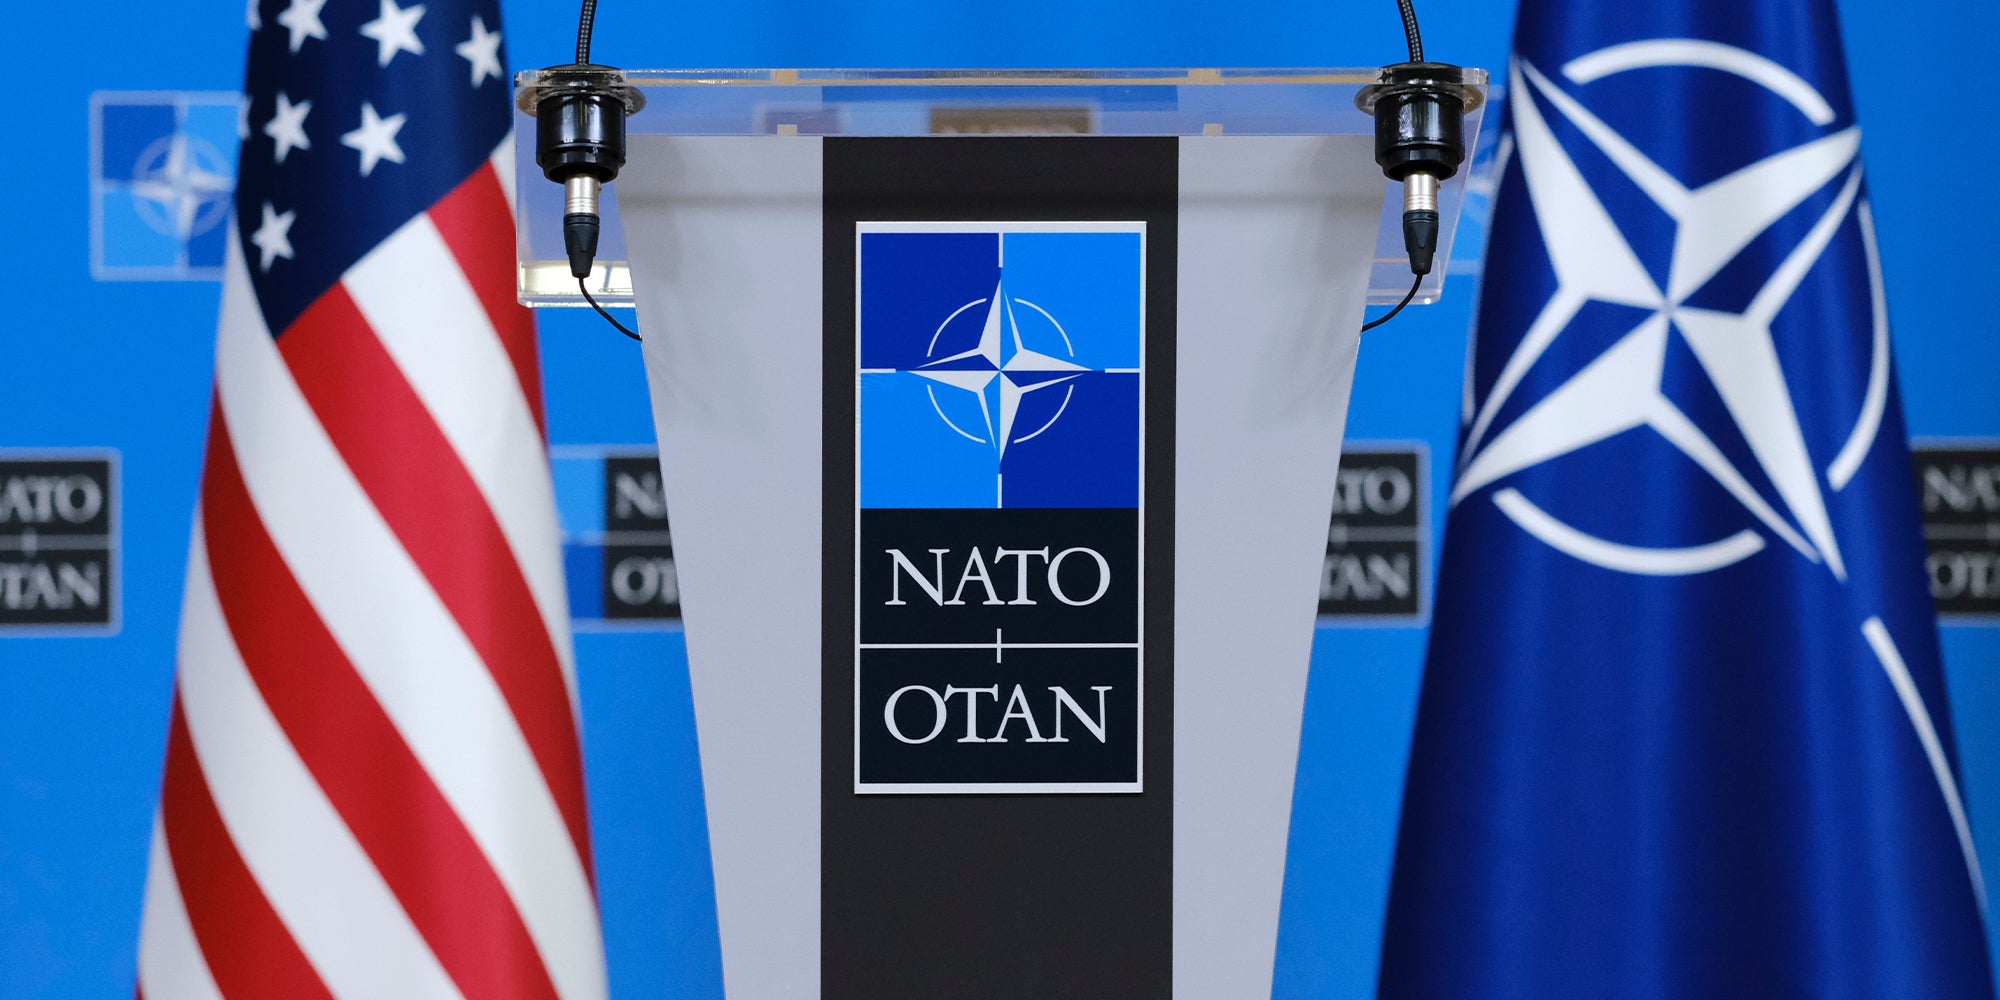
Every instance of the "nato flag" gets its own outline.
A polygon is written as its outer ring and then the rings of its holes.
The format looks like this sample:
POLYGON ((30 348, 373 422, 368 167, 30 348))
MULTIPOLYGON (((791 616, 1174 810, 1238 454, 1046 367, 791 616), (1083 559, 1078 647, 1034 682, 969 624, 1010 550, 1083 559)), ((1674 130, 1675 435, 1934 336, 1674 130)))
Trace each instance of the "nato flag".
POLYGON ((1418 714, 1384 940, 1382 995, 1438 998, 1990 997, 1993 990, 1982 928, 1984 894, 1959 784, 1859 145, 1831 0, 1523 1, 1507 83, 1502 177, 1468 382, 1432 641, 1418 714))

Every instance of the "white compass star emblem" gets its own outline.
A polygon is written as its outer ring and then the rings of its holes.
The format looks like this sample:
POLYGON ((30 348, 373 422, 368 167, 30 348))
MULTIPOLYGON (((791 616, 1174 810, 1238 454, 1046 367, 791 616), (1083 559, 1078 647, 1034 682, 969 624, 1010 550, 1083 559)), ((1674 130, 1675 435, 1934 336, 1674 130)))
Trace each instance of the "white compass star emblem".
POLYGON ((158 232, 184 240, 212 229, 227 214, 235 184, 223 153, 203 138, 178 131, 148 145, 138 157, 130 190, 142 218, 158 232))
POLYGON ((1068 385, 1061 405, 1046 423, 1032 432, 1016 437, 1014 431, 1023 398, 1031 393, 1065 384, 1091 368, 1025 348, 1014 314, 1016 304, 1043 314, 1060 334, 1062 328, 1040 307, 1021 299, 1009 299, 999 285, 991 298, 969 302, 947 317, 932 338, 932 348, 954 318, 983 304, 988 306, 979 342, 972 348, 928 363, 910 373, 976 395, 985 424, 985 436, 974 435, 950 420, 932 393, 931 399, 941 418, 954 430, 971 440, 993 443, 1002 456, 1010 443, 1029 440, 1050 428, 1066 408, 1075 386, 1068 385))
MULTIPOLYGON (((1807 449, 1770 327, 1851 211, 1859 211, 1875 297, 1875 359, 1866 401, 1846 446, 1825 470, 1825 484, 1838 492, 1852 477, 1875 434, 1886 390, 1887 332, 1867 207, 1860 204, 1859 129, 1851 126, 1761 160, 1698 188, 1689 189, 1531 65, 1517 59, 1510 80, 1517 153, 1558 286, 1529 327, 1479 408, 1467 411, 1468 433, 1452 503, 1512 474, 1638 427, 1649 428, 1698 465, 1774 535, 1842 580, 1846 573, 1814 459, 1807 449), (1655 281, 1555 135, 1534 97, 1538 94, 1666 213, 1676 227, 1665 287, 1655 281), (1592 300, 1642 308, 1649 314, 1599 356, 1504 427, 1494 421, 1532 366, 1592 300), (1837 196, 1739 314, 1694 307, 1685 303, 1771 225, 1844 174, 1837 196), (1775 509, 1723 452, 1662 390, 1668 338, 1676 336, 1691 350, 1785 510, 1775 509)), ((1659 575, 1698 573, 1732 564, 1764 548, 1764 536, 1749 528, 1708 544, 1678 549, 1631 546, 1585 534, 1538 508, 1516 489, 1501 489, 1494 502, 1525 530, 1559 550, 1612 570, 1659 575)), ((1818 126, 1830 125, 1835 115, 1820 94, 1793 73, 1756 54, 1710 41, 1662 40, 1617 46, 1571 61, 1561 73, 1578 86, 1626 69, 1691 65, 1735 73, 1776 93, 1818 126)))

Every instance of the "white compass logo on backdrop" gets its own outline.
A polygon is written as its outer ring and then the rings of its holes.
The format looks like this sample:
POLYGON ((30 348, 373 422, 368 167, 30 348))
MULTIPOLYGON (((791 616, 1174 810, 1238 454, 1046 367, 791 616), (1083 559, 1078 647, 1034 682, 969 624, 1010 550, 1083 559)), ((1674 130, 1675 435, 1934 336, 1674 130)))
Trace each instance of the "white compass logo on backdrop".
POLYGON ((227 225, 233 205, 237 148, 248 128, 242 96, 232 92, 174 91, 99 91, 90 96, 91 273, 98 280, 218 280, 232 227, 227 225))
POLYGON ((217 146, 198 135, 178 132, 157 139, 142 151, 132 169, 130 192, 139 214, 156 232, 183 241, 207 232, 223 221, 231 206, 234 184, 232 167, 217 146))
MULTIPOLYGON (((1879 265, 1869 208, 1860 198, 1859 127, 1850 126, 1760 160, 1698 188, 1687 187, 1526 61, 1514 62, 1510 83, 1516 147, 1557 284, 1476 412, 1468 389, 1465 417, 1469 427, 1453 503, 1506 476, 1633 429, 1647 427, 1703 469, 1773 536, 1844 581, 1846 570, 1829 518, 1819 462, 1807 450, 1770 327, 1851 213, 1859 213, 1873 302, 1873 354, 1866 396, 1844 445, 1823 467, 1825 486, 1837 493, 1851 481, 1874 439, 1886 403, 1889 344, 1879 265), (1558 139, 1533 97, 1538 93, 1673 221, 1675 236, 1665 287, 1656 282, 1558 139), (1532 367, 1590 301, 1647 309, 1648 316, 1573 376, 1502 428, 1494 420, 1532 367), (1739 314, 1689 306, 1685 302, 1779 219, 1844 174, 1837 197, 1739 314), (1775 509, 1701 428, 1670 400, 1661 387, 1669 338, 1675 335, 1690 348, 1785 509, 1775 509)), ((1689 575, 1726 567, 1764 549, 1768 537, 1751 526, 1703 544, 1683 547, 1638 546, 1593 536, 1557 518, 1511 487, 1494 493, 1495 504, 1522 529, 1561 552, 1609 570, 1652 575, 1689 575)), ((1570 61, 1560 73, 1574 87, 1633 69, 1693 66, 1733 74, 1767 89, 1816 126, 1829 126, 1836 116, 1824 96, 1799 76, 1762 56, 1735 47, 1698 40, 1653 40, 1610 47, 1570 61)))

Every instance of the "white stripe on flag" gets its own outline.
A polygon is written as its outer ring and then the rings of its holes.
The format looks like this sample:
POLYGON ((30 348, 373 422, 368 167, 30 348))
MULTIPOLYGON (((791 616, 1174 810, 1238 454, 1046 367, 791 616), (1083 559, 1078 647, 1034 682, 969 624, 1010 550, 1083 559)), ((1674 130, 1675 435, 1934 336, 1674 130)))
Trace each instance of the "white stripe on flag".
POLYGON ((150 1000, 224 1000, 193 932, 168 851, 161 823, 156 817, 152 836, 139 947, 137 978, 140 991, 150 1000))
POLYGON ((356 263, 343 281, 356 304, 444 434, 491 507, 554 642, 575 717, 577 701, 553 490, 541 437, 514 368, 481 303, 429 216, 420 214, 356 263))
POLYGON ((371 1000, 390 996, 412 1000, 463 1000, 460 993, 291 744, 256 687, 227 628, 211 576, 204 535, 198 514, 182 620, 179 687, 189 734, 216 807, 244 863, 293 938, 331 992, 343 1000, 371 1000))
POLYGON ((338 454, 291 375, 253 300, 242 254, 232 245, 227 264, 217 358, 217 391, 244 480, 260 518, 301 588, 402 736, 470 833, 509 892, 560 994, 567 1000, 602 998, 606 990, 598 917, 589 880, 548 787, 491 675, 338 454))
POLYGON ((512 218, 516 210, 515 131, 510 129, 499 145, 488 159, 495 171, 502 189, 507 210, 512 218))

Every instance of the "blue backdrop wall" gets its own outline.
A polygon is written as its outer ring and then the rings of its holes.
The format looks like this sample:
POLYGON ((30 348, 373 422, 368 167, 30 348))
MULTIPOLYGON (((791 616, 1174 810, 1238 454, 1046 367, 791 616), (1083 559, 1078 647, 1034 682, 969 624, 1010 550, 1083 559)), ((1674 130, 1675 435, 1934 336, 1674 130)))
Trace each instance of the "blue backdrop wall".
MULTIPOLYGON (((161 767, 182 576, 208 402, 218 285, 195 272, 173 280, 109 280, 123 268, 183 269, 172 253, 151 258, 141 220, 106 193, 95 165, 135 155, 93 141, 93 112, 151 104, 172 108, 188 128, 232 136, 245 37, 242 5, 71 0, 17 10, 0 46, 17 112, 0 138, 0 191, 11 192, 0 243, 0 450, 109 449, 118 453, 121 615, 109 635, 0 635, 0 999, 130 997, 147 842, 161 767)), ((1911 430, 1920 437, 2000 438, 2000 348, 1991 309, 2000 221, 1989 182, 2000 143, 1946 104, 1911 99, 1932 88, 1987 113, 1989 52, 2000 33, 2000 7, 1968 0, 1846 0, 1841 5, 1911 430)), ((661 3, 610 2, 601 14, 597 54, 613 64, 673 66, 913 66, 1374 65, 1399 58, 1400 38, 1389 2, 1126 0, 1086 5, 1059 0, 661 3)), ((598 631, 578 635, 588 780, 615 997, 720 997, 721 984, 692 719, 680 636, 668 631, 598 631)), ((1425 633, 1422 624, 1322 629, 1316 645, 1301 755, 1275 989, 1277 997, 1343 997, 1369 994, 1425 633)), ((1451 456, 1465 339, 1478 282, 1458 277, 1443 303, 1417 311, 1365 339, 1349 425, 1351 439, 1423 441, 1441 467, 1451 456)), ((547 314, 540 327, 553 444, 650 448, 651 431, 636 348, 585 315, 547 314)), ((2000 628, 1968 622, 1944 627, 1947 668, 1975 834, 2000 838, 2000 628)), ((1427 47, 1436 57, 1501 69, 1515 3, 1424 0, 1427 47)), ((573 37, 573 0, 516 0, 505 5, 508 54, 513 69, 566 61, 573 37)), ((1988 882, 2000 881, 2000 848, 1987 852, 1988 882)), ((1443 475, 1429 484, 1432 510, 1443 510, 1443 475)))

